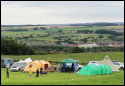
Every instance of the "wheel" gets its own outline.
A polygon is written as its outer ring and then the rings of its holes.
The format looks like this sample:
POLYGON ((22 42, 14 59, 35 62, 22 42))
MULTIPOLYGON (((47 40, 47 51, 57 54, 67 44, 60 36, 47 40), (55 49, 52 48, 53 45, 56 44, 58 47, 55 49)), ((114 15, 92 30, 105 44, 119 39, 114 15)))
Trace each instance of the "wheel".
POLYGON ((82 68, 78 68, 78 72, 80 69, 82 68))
POLYGON ((119 69, 124 70, 124 68, 122 67, 119 69))

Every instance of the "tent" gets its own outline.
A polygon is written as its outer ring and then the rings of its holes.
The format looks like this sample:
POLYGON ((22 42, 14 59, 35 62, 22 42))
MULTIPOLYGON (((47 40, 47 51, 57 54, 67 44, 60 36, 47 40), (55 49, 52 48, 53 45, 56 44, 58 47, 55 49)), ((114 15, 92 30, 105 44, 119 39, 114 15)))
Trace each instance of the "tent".
POLYGON ((107 74, 111 74, 112 72, 111 68, 110 67, 110 66, 102 64, 98 65, 92 64, 88 64, 90 65, 87 65, 83 67, 81 67, 83 68, 76 73, 79 75, 96 75, 107 74))
POLYGON ((43 71, 47 70, 48 72, 51 65, 48 61, 40 60, 40 61, 42 65, 41 67, 43 68, 43 71))
POLYGON ((43 71, 48 70, 49 72, 49 67, 51 66, 49 62, 48 61, 40 60, 36 60, 32 62, 29 62, 26 66, 24 70, 24 72, 27 72, 31 70, 32 72, 36 72, 36 71, 38 68, 40 72, 40 68, 43 68, 43 71))
POLYGON ((23 60, 19 60, 18 62, 25 62, 23 60))
POLYGON ((29 58, 25 59, 24 61, 22 60, 17 61, 20 63, 21 63, 21 70, 24 70, 25 66, 30 62, 31 62, 33 61, 29 58))
POLYGON ((105 60, 99 61, 95 61, 96 63, 109 65, 112 70, 112 72, 119 72, 118 68, 114 66, 114 65, 110 59, 109 56, 105 56, 104 59, 105 60))
POLYGON ((79 61, 71 59, 66 59, 59 62, 62 63, 75 63, 79 61))
POLYGON ((67 59, 63 60, 59 62, 60 64, 60 66, 58 66, 59 71, 58 69, 59 73, 60 71, 63 72, 67 72, 72 71, 73 72, 77 72, 78 68, 78 61, 76 60, 70 59, 67 59))
POLYGON ((31 58, 28 58, 23 61, 27 63, 32 62, 32 59, 31 58))
POLYGON ((31 70, 32 72, 36 72, 37 69, 39 69, 39 72, 42 65, 40 61, 36 60, 32 62, 29 62, 26 66, 24 70, 24 72, 27 72, 31 70))

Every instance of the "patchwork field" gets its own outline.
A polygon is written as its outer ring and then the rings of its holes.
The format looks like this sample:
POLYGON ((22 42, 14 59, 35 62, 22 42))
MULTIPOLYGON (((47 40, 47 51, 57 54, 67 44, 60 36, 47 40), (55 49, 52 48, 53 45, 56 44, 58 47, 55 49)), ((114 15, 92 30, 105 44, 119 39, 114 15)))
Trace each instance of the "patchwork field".
POLYGON ((55 44, 55 41, 67 42, 63 40, 67 39, 65 40, 71 39, 69 40, 75 43, 76 43, 83 40, 85 38, 92 37, 93 39, 89 39, 88 42, 89 43, 93 43, 93 40, 94 39, 96 39, 95 43, 96 42, 98 42, 106 40, 107 41, 113 41, 107 37, 112 35, 108 34, 100 34, 90 33, 92 34, 77 33, 78 29, 79 31, 86 30, 91 30, 96 31, 94 30, 104 29, 108 30, 112 29, 123 30, 124 28, 124 26, 96 26, 90 27, 84 26, 78 27, 80 26, 23 26, 21 27, 1 27, 1 37, 6 38, 12 38, 17 40, 22 43, 27 43, 27 44, 32 46, 33 45, 37 45, 52 44, 49 42, 54 42, 55 44), (100 39, 98 39, 99 35, 101 35, 104 37, 100 39), (42 27, 47 28, 44 30, 39 28, 44 28, 42 27), (8 31, 9 30, 17 30, 17 31, 8 31), (34 28, 37 28, 37 30, 34 30, 34 28), (19 30, 21 30, 23 31, 18 31, 19 30))

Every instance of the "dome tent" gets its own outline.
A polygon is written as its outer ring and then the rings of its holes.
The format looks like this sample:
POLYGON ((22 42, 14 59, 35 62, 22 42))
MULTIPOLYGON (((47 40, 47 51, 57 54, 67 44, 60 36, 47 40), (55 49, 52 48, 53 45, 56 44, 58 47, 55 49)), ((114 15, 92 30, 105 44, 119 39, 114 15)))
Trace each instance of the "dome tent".
POLYGON ((91 64, 87 65, 83 67, 82 68, 81 70, 76 73, 79 75, 96 75, 107 74, 111 74, 112 72, 111 68, 107 65, 101 65, 103 64, 100 65, 91 64))
POLYGON ((26 62, 28 65, 28 63, 33 61, 32 60, 31 58, 28 58, 23 61, 26 62))
POLYGON ((40 61, 36 60, 32 62, 29 62, 26 66, 24 70, 24 72, 27 72, 31 70, 32 72, 36 72, 37 69, 39 69, 39 71, 42 65, 40 61))
POLYGON ((49 62, 48 61, 40 60, 36 60, 32 62, 29 62, 26 66, 24 70, 24 72, 27 72, 31 70, 32 72, 36 72, 36 71, 38 68, 40 72, 40 67, 41 69, 42 67, 44 72, 47 65, 47 71, 50 66, 51 66, 49 62))
POLYGON ((42 65, 41 68, 42 66, 44 72, 46 70, 49 71, 49 69, 51 66, 51 65, 48 61, 40 60, 40 61, 42 65))

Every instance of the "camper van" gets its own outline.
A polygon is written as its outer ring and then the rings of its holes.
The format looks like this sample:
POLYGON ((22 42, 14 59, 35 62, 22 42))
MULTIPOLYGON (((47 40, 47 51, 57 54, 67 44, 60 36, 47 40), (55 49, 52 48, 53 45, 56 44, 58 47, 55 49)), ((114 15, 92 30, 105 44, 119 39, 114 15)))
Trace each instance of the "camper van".
POLYGON ((5 67, 8 66, 9 67, 13 64, 14 60, 10 58, 1 58, 1 67, 5 67))
POLYGON ((23 70, 26 65, 26 62, 13 62, 15 63, 11 66, 10 70, 12 71, 16 71, 23 70))

